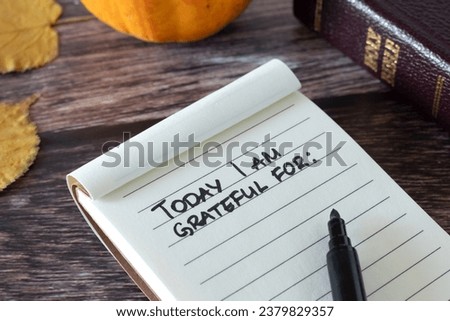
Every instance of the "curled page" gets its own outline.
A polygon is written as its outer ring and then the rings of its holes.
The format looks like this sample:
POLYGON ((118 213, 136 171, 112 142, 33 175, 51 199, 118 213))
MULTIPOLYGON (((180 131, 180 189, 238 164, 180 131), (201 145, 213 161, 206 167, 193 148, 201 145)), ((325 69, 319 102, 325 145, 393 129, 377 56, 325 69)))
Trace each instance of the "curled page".
MULTIPOLYGON (((67 181, 72 194, 75 186, 81 189, 94 200, 102 197, 151 170, 152 169, 176 156, 173 148, 164 148, 164 143, 173 142, 175 138, 180 142, 201 142, 217 134, 264 109, 279 100, 298 90, 301 86, 299 80, 285 64, 279 60, 271 61, 247 74, 226 86, 205 97, 146 130, 74 171, 67 176, 67 181), (142 155, 151 155, 152 162, 142 162, 142 155), (140 148, 126 148, 126 144, 137 146, 140 148)), ((196 145, 186 145, 177 152, 182 153, 196 145)))

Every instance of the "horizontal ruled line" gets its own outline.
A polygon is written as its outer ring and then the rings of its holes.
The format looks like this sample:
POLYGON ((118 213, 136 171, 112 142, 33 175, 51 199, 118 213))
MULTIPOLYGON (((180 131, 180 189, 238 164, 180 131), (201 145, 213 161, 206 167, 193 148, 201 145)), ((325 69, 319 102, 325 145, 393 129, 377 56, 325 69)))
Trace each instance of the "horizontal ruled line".
POLYGON ((371 296, 395 280, 402 275, 406 273, 423 261, 439 250, 442 247, 439 247, 437 248, 418 261, 416 262, 406 269, 391 279, 375 290, 366 296, 369 297, 371 296))
MULTIPOLYGON (((240 205, 240 209, 241 208, 245 205, 258 198, 258 196, 262 195, 266 195, 269 191, 290 179, 295 176, 305 171, 309 168, 311 168, 311 166, 307 167, 306 167, 299 171, 288 177, 284 180, 275 184, 270 187, 266 189, 264 193, 250 199, 240 205)), ((215 220, 208 224, 201 227, 196 230, 193 236, 187 236, 180 239, 173 243, 168 246, 169 248, 176 244, 177 244, 184 240, 192 237, 200 231, 221 219, 230 213, 227 213, 223 215, 215 219, 215 220)), ((340 150, 340 148, 337 148, 321 158, 318 160, 321 160, 340 150)), ((351 166, 345 169, 342 173, 350 169, 354 166, 358 164, 356 163, 351 166)))
POLYGON ((326 296, 332 292, 330 291, 328 291, 328 292, 324 294, 315 300, 315 301, 319 301, 326 296))
MULTIPOLYGON (((226 166, 230 162, 228 162, 217 167, 203 175, 183 186, 172 192, 164 197, 163 197, 149 205, 138 211, 138 213, 141 213, 151 207, 163 200, 173 195, 187 187, 200 180, 208 176, 222 168, 226 166)), ((244 153, 237 156, 230 161, 233 161, 260 147, 264 144, 271 140, 269 139, 248 150, 244 153)), ((305 122, 310 119, 309 117, 297 123, 293 126, 291 127, 293 128, 305 122)), ((286 131, 290 129, 290 127, 282 132, 271 138, 275 138, 282 134, 286 131)), ((314 139, 324 134, 326 132, 324 132, 319 135, 313 138, 314 139)))
MULTIPOLYGON (((194 160, 210 152, 213 149, 210 149, 191 159, 180 166, 177 167, 173 169, 153 180, 149 182, 145 183, 145 184, 122 196, 122 198, 125 198, 131 195, 152 183, 169 174, 173 172, 194 160)), ((250 127, 230 138, 226 140, 220 144, 218 145, 221 145, 230 141, 242 134, 254 128, 267 121, 276 116, 293 107, 296 104, 291 104, 285 108, 280 111, 261 121, 250 127)), ((155 204, 157 203, 156 201, 155 204)))
POLYGON ((233 292, 229 294, 220 301, 223 301, 227 299, 235 294, 239 292, 248 286, 252 284, 266 275, 284 264, 292 259, 305 251, 315 245, 324 240, 328 235, 325 236, 317 240, 300 251, 291 256, 274 267, 265 272, 261 275, 251 281, 233 292))
POLYGON ((276 298, 289 290, 300 283, 307 279, 321 270, 327 266, 327 264, 323 265, 317 269, 301 279, 284 290, 276 295, 269 299, 269 301, 273 301, 276 298))
MULTIPOLYGON (((184 264, 185 266, 191 263, 209 253, 213 250, 224 244, 239 235, 251 228, 255 226, 266 219, 277 213, 281 210, 294 203, 307 194, 308 192, 299 196, 272 212, 250 225, 238 232, 223 241, 212 247, 207 250, 201 254, 190 260, 184 264)), ((323 212, 327 209, 343 200, 373 182, 371 179, 370 181, 362 185, 336 201, 327 206, 313 215, 304 220, 279 236, 280 237, 286 234, 305 223, 318 215, 323 212)))
POLYGON ((403 242, 402 243, 391 250, 389 251, 378 259, 373 262, 364 268, 362 271, 364 271, 368 269, 372 266, 374 265, 394 252, 401 247, 409 242, 416 237, 421 234, 424 230, 422 230, 420 231, 403 242))
POLYGON ((407 215, 407 213, 405 213, 400 216, 386 225, 382 228, 378 230, 372 234, 368 237, 363 240, 355 245, 355 247, 356 247, 365 242, 379 233, 387 228, 391 225, 398 221, 399 220, 407 215))
MULTIPOLYGON (((420 231, 403 242, 377 259, 373 262, 362 269, 362 272, 366 271, 368 269, 372 266, 379 262, 394 252, 401 247, 409 242, 416 237, 421 234, 424 230, 422 230, 420 231)), ((315 300, 318 301, 327 295, 331 293, 331 291, 329 291, 315 300)))
MULTIPOLYGON (((222 168, 231 162, 239 158, 270 141, 270 139, 263 142, 257 146, 250 150, 236 157, 230 161, 218 167, 205 175, 183 187, 184 188, 201 179, 207 176, 221 168, 222 168)), ((238 183, 256 173, 258 171, 254 171, 246 176, 241 178, 237 181, 222 189, 222 192, 237 184, 238 183)), ((272 139, 275 138, 287 131, 299 125, 309 119, 308 118, 295 124, 289 128, 270 138, 272 139)), ((310 142, 324 134, 324 132, 307 141, 303 144, 295 148, 295 149, 299 148, 309 142, 310 142)), ((160 227, 173 220, 169 219, 153 228, 155 230, 160 227)), ((192 207, 184 212, 173 217, 176 218, 187 213, 196 207, 192 207)), ((146 207, 138 212, 139 213, 147 209, 151 206, 161 201, 161 198, 160 200, 146 207)), ((209 200, 220 194, 216 194, 206 199, 209 200)), ((170 196, 174 194, 170 194, 163 199, 168 198, 166 197, 170 196)), ((173 193, 179 192, 178 190, 173 193)), ((283 157, 289 153, 282 156, 283 157)))
MULTIPOLYGON (((450 273, 450 269, 449 269, 443 273, 424 286, 416 292, 407 298, 406 297, 406 301, 410 300, 411 298, 415 296, 429 286, 435 282, 439 279, 446 275, 449 271, 450 273)), ((450 301, 450 298, 449 299, 450 301)))
MULTIPOLYGON (((235 294, 239 292, 248 286, 252 284, 263 277, 281 266, 292 259, 305 251, 318 243, 328 237, 328 235, 325 235, 311 244, 291 256, 270 269, 238 289, 228 295, 222 299, 222 301, 227 299, 235 294)), ((390 197, 388 197, 383 200, 377 203, 370 208, 364 211, 358 215, 352 220, 347 223, 348 224, 356 219, 369 212, 369 211, 377 206, 389 198, 390 197)))
MULTIPOLYGON (((312 273, 291 285, 287 288, 270 299, 271 302, 274 299, 287 291, 305 280, 313 275, 328 265, 325 264, 316 270, 312 273)), ((358 243, 355 247, 365 242, 388 227, 396 222, 406 215, 406 213, 404 213, 404 214, 400 216, 386 225, 381 228, 358 243)), ((318 300, 323 297, 329 294, 331 290, 320 297, 318 300)))

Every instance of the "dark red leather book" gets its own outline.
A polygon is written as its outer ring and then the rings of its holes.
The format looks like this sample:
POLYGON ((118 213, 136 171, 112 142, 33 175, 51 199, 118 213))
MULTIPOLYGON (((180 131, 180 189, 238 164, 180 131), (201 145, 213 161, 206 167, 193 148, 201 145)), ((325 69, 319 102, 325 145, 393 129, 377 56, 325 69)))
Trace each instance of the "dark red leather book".
POLYGON ((294 15, 310 28, 320 33, 332 44, 415 104, 425 113, 433 117, 446 127, 450 129, 450 0, 294 0, 294 15))

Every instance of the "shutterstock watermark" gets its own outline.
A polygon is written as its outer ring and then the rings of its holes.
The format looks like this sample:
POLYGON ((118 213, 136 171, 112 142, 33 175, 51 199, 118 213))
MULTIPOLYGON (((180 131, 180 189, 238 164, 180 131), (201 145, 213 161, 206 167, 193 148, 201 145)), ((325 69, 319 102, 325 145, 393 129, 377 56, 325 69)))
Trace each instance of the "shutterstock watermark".
POLYGON ((341 166, 347 165, 339 154, 340 149, 345 145, 346 141, 334 142, 332 132, 323 132, 324 139, 312 139, 301 144, 288 141, 279 142, 272 140, 271 134, 266 134, 262 142, 250 141, 243 142, 235 141, 228 141, 224 144, 219 142, 209 141, 204 144, 196 140, 194 134, 189 135, 186 139, 181 139, 177 133, 171 142, 161 142, 159 146, 150 141, 144 144, 139 142, 130 140, 131 134, 127 132, 123 132, 123 142, 115 141, 107 141, 102 146, 102 152, 107 158, 102 162, 102 166, 110 168, 135 166, 142 167, 166 167, 172 162, 178 167, 188 165, 192 167, 206 166, 211 167, 217 167, 225 164, 238 163, 240 167, 247 167, 256 169, 260 166, 276 166, 275 161, 289 154, 298 160, 310 164, 307 166, 317 166, 321 165, 330 166, 336 162, 341 166), (122 143, 121 149, 115 148, 122 143))

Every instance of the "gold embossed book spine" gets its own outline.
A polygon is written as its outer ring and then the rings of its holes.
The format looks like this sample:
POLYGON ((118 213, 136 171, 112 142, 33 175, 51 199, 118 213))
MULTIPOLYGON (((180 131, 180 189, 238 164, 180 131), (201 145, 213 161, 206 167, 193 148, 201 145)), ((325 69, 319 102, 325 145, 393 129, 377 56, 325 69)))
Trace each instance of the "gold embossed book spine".
POLYGON ((450 1, 445 0, 294 0, 294 15, 307 26, 320 34, 332 44, 414 104, 424 113, 430 116, 450 130, 450 1))

